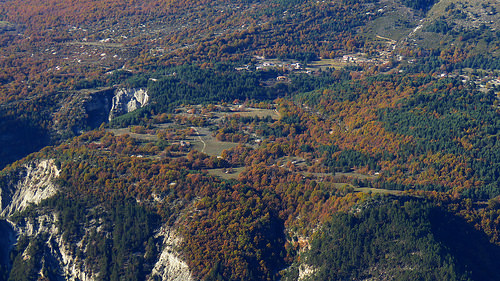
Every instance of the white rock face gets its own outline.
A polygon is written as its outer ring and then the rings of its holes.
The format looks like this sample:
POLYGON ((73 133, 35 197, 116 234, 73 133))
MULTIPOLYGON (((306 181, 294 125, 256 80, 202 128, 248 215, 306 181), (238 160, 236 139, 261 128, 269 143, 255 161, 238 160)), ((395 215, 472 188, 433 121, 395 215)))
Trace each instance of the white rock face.
POLYGON ((131 112, 148 104, 149 100, 149 96, 146 89, 128 89, 122 88, 116 90, 115 94, 112 100, 112 106, 109 115, 109 121, 118 116, 127 113, 131 112))
POLYGON ((310 265, 306 264, 301 264, 299 267, 299 276, 298 281, 304 280, 310 277, 318 270, 316 269, 310 265))
POLYGON ((59 170, 54 163, 54 159, 40 160, 23 165, 19 180, 11 187, 7 190, 1 190, 0 193, 1 201, 0 216, 11 216, 14 212, 23 210, 31 203, 37 204, 44 199, 51 197, 57 192, 58 188, 52 181, 59 176, 59 170))
MULTIPOLYGON (((2 186, 0 192, 2 205, 0 210, 2 216, 8 217, 17 211, 22 212, 30 203, 37 204, 47 198, 52 197, 60 188, 52 181, 59 176, 60 171, 55 164, 53 159, 46 159, 33 161, 26 164, 11 175, 11 179, 7 186, 2 186)), ((56 213, 47 213, 49 214, 39 215, 31 219, 24 218, 16 224, 8 220, 17 236, 24 235, 24 236, 33 237, 46 233, 48 237, 45 243, 49 252, 43 255, 43 259, 42 264, 51 260, 56 262, 64 275, 64 280, 95 280, 95 276, 90 272, 86 272, 84 264, 70 253, 70 246, 64 241, 59 229, 55 226, 60 216, 56 213)), ((27 259, 33 258, 25 252, 22 258, 27 259)), ((15 243, 15 239, 11 243, 15 243)))
MULTIPOLYGON (((31 161, 10 174, 0 187, 0 213, 12 227, 11 239, 5 242, 3 246, 12 248, 18 236, 37 237, 42 237, 45 244, 41 261, 35 261, 42 264, 42 268, 49 267, 58 269, 62 280, 81 281, 98 280, 99 272, 93 272, 91 266, 74 254, 75 246, 82 252, 86 251, 89 236, 92 231, 101 232, 101 224, 98 219, 83 228, 84 233, 80 241, 71 241, 76 245, 70 245, 63 237, 63 233, 58 227, 60 213, 45 209, 36 211, 34 216, 17 219, 15 222, 9 220, 9 216, 18 211, 22 211, 32 203, 37 204, 44 199, 54 196, 60 188, 52 181, 58 177, 60 172, 53 159, 31 161)), ((182 281, 194 281, 188 265, 183 261, 178 249, 181 239, 172 228, 162 227, 155 238, 163 238, 161 247, 162 251, 152 270, 147 276, 147 280, 182 281)), ((26 250, 23 255, 24 260, 33 259, 26 250)), ((43 276, 43 272, 39 271, 39 276, 43 276)))
POLYGON ((51 236, 47 242, 49 245, 52 244, 51 250, 51 254, 57 259, 64 273, 66 280, 73 281, 79 280, 84 281, 91 281, 96 279, 96 274, 87 270, 83 262, 71 255, 68 245, 64 243, 62 235, 54 235, 56 236, 51 236), (49 243, 53 241, 56 243, 49 243))
MULTIPOLYGON (((30 219, 25 218, 16 224, 12 224, 15 231, 18 235, 23 235, 31 237, 40 236, 47 233, 45 240, 46 249, 43 255, 43 260, 52 260, 57 264, 61 271, 61 275, 64 280, 73 281, 90 281, 97 280, 99 273, 91 271, 84 261, 76 257, 71 251, 70 245, 64 241, 62 233, 56 226, 59 219, 59 213, 52 213, 50 214, 40 215, 30 219)), ((187 264, 181 258, 176 249, 182 239, 176 235, 174 231, 163 227, 155 237, 163 237, 163 250, 158 259, 147 280, 154 281, 158 280, 167 281, 194 281, 187 264)), ((85 247, 83 240, 76 244, 81 251, 85 251, 85 247)), ((97 226, 85 228, 85 237, 97 226)), ((31 258, 26 250, 23 254, 23 258, 27 260, 31 258)))
POLYGON ((174 231, 167 229, 162 227, 162 228, 158 236, 164 236, 163 246, 163 250, 159 258, 152 271, 148 280, 158 280, 158 279, 166 281, 194 281, 188 266, 180 257, 178 253, 175 249, 176 247, 181 241, 180 237, 175 235, 174 231))
MULTIPOLYGON (((59 218, 58 213, 53 213, 51 214, 38 216, 31 220, 29 219, 24 219, 17 224, 13 224, 14 229, 19 235, 23 235, 33 237, 43 234, 48 234, 47 240, 45 241, 48 251, 44 252, 43 257, 44 260, 52 260, 56 262, 61 270, 64 280, 73 281, 79 280, 82 281, 89 281, 96 280, 96 274, 87 270, 83 262, 70 253, 70 246, 64 240, 61 231, 55 226, 59 218)), ((26 260, 31 258, 25 250, 22 257, 26 260)))

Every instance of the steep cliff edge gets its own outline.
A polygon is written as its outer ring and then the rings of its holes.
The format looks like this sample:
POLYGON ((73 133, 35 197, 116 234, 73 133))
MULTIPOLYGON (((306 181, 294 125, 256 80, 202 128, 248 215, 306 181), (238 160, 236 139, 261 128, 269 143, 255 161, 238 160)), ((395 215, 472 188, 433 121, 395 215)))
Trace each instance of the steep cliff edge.
POLYGON ((33 217, 19 219, 11 223, 18 237, 17 244, 18 251, 17 256, 23 259, 16 258, 13 262, 11 275, 17 274, 19 276, 17 269, 21 267, 30 268, 32 274, 41 277, 49 278, 49 280, 77 280, 88 281, 97 279, 97 274, 93 272, 85 265, 84 261, 78 258, 73 252, 77 247, 79 251, 86 247, 80 243, 73 245, 64 239, 64 233, 58 226, 59 214, 46 209, 45 212, 36 211, 37 215, 33 217), (32 251, 34 247, 38 251, 32 251), (22 264, 30 264, 31 267, 22 264))
POLYGON ((8 219, 0 221, 0 235, 2 239, 2 250, 0 257, 1 264, 8 270, 18 267, 19 261, 9 259, 10 252, 21 243, 18 239, 22 238, 29 241, 21 254, 23 262, 29 263, 31 259, 35 259, 34 264, 39 276, 43 276, 47 272, 53 272, 58 277, 54 280, 94 280, 92 273, 85 270, 84 264, 72 254, 70 249, 74 247, 64 240, 62 232, 58 226, 59 214, 49 209, 40 210, 36 209, 31 217, 18 218, 13 221, 9 218, 15 213, 21 213, 31 204, 37 205, 43 200, 53 196, 61 189, 52 181, 59 176, 60 170, 56 165, 54 159, 44 159, 31 161, 12 171, 2 177, 0 193, 1 198, 0 215, 8 219), (34 248, 42 250, 35 256, 29 252, 34 248))
POLYGON ((163 227, 157 237, 163 236, 163 249, 157 262, 156 263, 148 280, 152 281, 155 280, 184 281, 194 281, 188 266, 181 258, 179 253, 176 248, 181 241, 180 237, 176 235, 174 231, 168 228, 163 227))
POLYGON ((114 118, 120 115, 131 112, 148 104, 149 100, 149 96, 146 89, 128 89, 122 88, 116 90, 115 94, 112 100, 112 105, 111 109, 109 113, 108 120, 110 121, 114 118))
POLYGON ((178 246, 182 238, 177 235, 175 229, 154 222, 141 224, 147 211, 133 201, 126 207, 121 204, 110 206, 95 203, 91 200, 68 199, 61 192, 62 188, 53 182, 61 174, 55 159, 28 160, 24 164, 3 171, 0 177, 1 213, 4 220, 0 220, 0 276, 10 276, 15 280, 34 280, 33 278, 47 278, 51 280, 97 280, 104 274, 111 275, 105 270, 112 265, 102 264, 106 261, 111 262, 119 258, 124 266, 117 269, 118 274, 137 259, 147 265, 139 272, 144 280, 156 280, 189 281, 194 280, 188 266, 182 259, 178 246), (132 248, 122 247, 120 243, 124 236, 130 236, 128 242, 137 245, 132 248), (132 232, 128 229, 121 229, 118 225, 140 225, 139 229, 132 232), (121 250, 121 256, 110 248, 121 250), (134 238, 142 234, 143 238, 134 238))
MULTIPOLYGON (((88 251, 92 251, 91 243, 100 243, 92 240, 96 232, 105 235, 111 235, 105 231, 107 227, 98 221, 94 221, 83 229, 84 233, 82 237, 76 241, 69 242, 64 230, 60 228, 58 222, 61 218, 59 213, 53 212, 49 209, 35 211, 36 215, 29 218, 22 218, 10 223, 9 228, 13 228, 18 237, 17 248, 14 252, 16 257, 12 264, 6 264, 8 269, 12 268, 11 275, 15 275, 14 280, 24 277, 23 272, 19 272, 18 267, 26 268, 33 275, 40 277, 45 277, 51 280, 76 280, 85 281, 98 280, 104 274, 100 265, 91 262, 83 257, 93 255, 88 251)), ((145 280, 186 281, 194 281, 188 266, 182 259, 177 247, 181 239, 174 230, 163 226, 155 236, 159 240, 155 247, 161 251, 157 257, 151 272, 144 272, 145 280)), ((16 241, 11 241, 10 249, 12 249, 16 241)))
MULTIPOLYGON (((115 249, 111 241, 120 237, 113 237, 114 231, 109 232, 110 228, 107 219, 99 218, 93 219, 86 223, 82 223, 81 236, 68 235, 68 231, 60 222, 64 214, 47 207, 41 207, 30 212, 30 216, 19 217, 5 225, 12 230, 9 236, 17 235, 17 241, 12 239, 6 249, 17 248, 13 251, 15 258, 9 263, 2 263, 9 269, 15 280, 23 279, 23 272, 19 272, 19 267, 30 271, 32 276, 45 277, 51 280, 79 280, 84 281, 97 280, 109 269, 101 263, 106 259, 99 258, 99 262, 90 257, 94 256, 96 249, 95 245, 101 243, 113 246, 114 252, 122 249, 115 249)), ((177 247, 181 240, 174 230, 168 227, 162 227, 154 236, 154 242, 153 247, 160 251, 155 255, 153 265, 148 271, 145 267, 143 273, 144 280, 187 281, 194 281, 188 266, 182 259, 177 247)), ((147 252, 135 252, 134 255, 148 256, 147 252)), ((4 253, 3 258, 8 260, 9 253, 4 253)), ((111 253, 111 261, 117 258, 111 253)))
POLYGON ((53 183, 53 179, 59 176, 59 171, 53 159, 46 159, 29 162, 25 164, 20 168, 6 176, 2 180, 2 186, 0 186, 0 216, 7 217, 18 211, 23 211, 30 203, 37 204, 43 200, 52 196, 58 191, 58 187, 53 183))

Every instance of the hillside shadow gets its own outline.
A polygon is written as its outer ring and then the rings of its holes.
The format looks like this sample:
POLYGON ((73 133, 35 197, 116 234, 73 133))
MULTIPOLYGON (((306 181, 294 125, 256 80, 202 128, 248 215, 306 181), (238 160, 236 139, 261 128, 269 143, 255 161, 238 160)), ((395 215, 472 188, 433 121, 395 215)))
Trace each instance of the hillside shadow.
POLYGON ((11 266, 10 255, 9 257, 10 252, 13 248, 16 241, 16 232, 8 222, 4 220, 0 220, 0 280, 7 280, 8 272, 11 266))
POLYGON ((500 275, 497 273, 500 268, 500 246, 490 243, 489 239, 485 233, 477 230, 463 219, 442 210, 435 210, 431 215, 432 230, 437 241, 441 243, 455 258, 460 271, 465 272, 469 272, 473 280, 500 280, 500 275))
POLYGON ((45 130, 32 124, 25 120, 15 119, 3 116, 0 116, 0 170, 4 168, 5 166, 30 154, 37 151, 50 144, 50 140, 49 133, 45 130))

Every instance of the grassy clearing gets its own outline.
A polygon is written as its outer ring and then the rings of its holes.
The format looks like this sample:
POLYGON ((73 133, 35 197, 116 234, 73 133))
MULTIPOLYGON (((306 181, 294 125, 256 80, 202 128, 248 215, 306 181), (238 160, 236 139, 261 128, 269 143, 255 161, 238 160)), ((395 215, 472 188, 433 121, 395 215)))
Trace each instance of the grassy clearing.
POLYGON ((192 144, 194 148, 211 156, 220 156, 223 150, 229 149, 237 146, 239 143, 227 142, 223 142, 219 141, 214 137, 212 135, 208 128, 197 127, 196 129, 199 135, 194 137, 192 140, 192 144))
MULTIPOLYGON (((194 149, 207 154, 211 156, 220 156, 223 150, 229 149, 238 146, 238 143, 228 142, 223 142, 219 141, 213 136, 208 128, 197 127, 195 128, 199 135, 194 135, 187 138, 183 140, 191 143, 194 149)), ((119 136, 126 134, 130 135, 133 138, 141 141, 145 141, 154 142, 158 141, 158 137, 156 135, 142 134, 132 133, 129 128, 121 128, 117 129, 109 129, 106 131, 112 132, 114 135, 119 136)), ((163 124, 157 127, 161 128, 165 128, 171 126, 171 124, 163 124)))
POLYGON ((233 168, 232 171, 233 172, 227 173, 226 172, 227 169, 209 169, 208 172, 209 174, 220 177, 227 180, 232 179, 238 179, 239 175, 245 170, 245 167, 240 167, 236 168, 233 168))
POLYGON ((397 195, 401 195, 402 193, 402 191, 394 190, 381 189, 371 188, 354 188, 354 191, 358 192, 369 193, 375 193, 386 194, 397 195))
POLYGON ((350 188, 355 189, 355 186, 351 185, 353 184, 346 183, 334 182, 330 182, 332 183, 328 183, 332 186, 337 189, 343 189, 350 188))
POLYGON ((263 118, 269 116, 274 120, 278 120, 280 117, 277 111, 272 109, 265 109, 251 108, 247 108, 246 111, 236 112, 229 115, 235 115, 237 114, 243 117, 256 117, 263 118))
POLYGON ((5 21, 0 21, 0 31, 11 31, 15 30, 16 26, 12 23, 5 21))
POLYGON ((140 134, 130 132, 130 129, 128 128, 122 128, 118 129, 108 129, 107 131, 111 132, 116 136, 120 136, 126 134, 130 135, 132 138, 137 139, 143 141, 158 141, 158 139, 156 135, 140 134))
POLYGON ((212 140, 204 139, 206 145, 205 148, 202 142, 195 138, 192 142, 193 148, 203 152, 211 156, 220 156, 222 153, 222 151, 228 149, 236 147, 239 143, 225 142, 221 142, 214 139, 212 140), (203 150, 204 147, 204 151, 203 150))
POLYGON ((376 176, 363 174, 355 172, 344 173, 340 172, 336 172, 335 175, 337 177, 342 177, 342 176, 354 178, 363 180, 368 179, 375 179, 378 177, 376 176))
POLYGON ((371 40, 380 42, 385 43, 386 40, 382 39, 377 36, 385 37, 397 41, 408 35, 412 30, 418 23, 415 19, 411 19, 406 18, 404 14, 392 12, 393 13, 388 13, 384 16, 377 18, 367 26, 369 31, 365 35, 371 40), (405 27, 400 23, 408 21, 408 27, 405 27))
POLYGON ((335 69, 340 68, 342 68, 350 64, 348 63, 338 59, 320 59, 322 60, 310 62, 308 65, 311 70, 320 69, 324 69, 334 67, 335 69))

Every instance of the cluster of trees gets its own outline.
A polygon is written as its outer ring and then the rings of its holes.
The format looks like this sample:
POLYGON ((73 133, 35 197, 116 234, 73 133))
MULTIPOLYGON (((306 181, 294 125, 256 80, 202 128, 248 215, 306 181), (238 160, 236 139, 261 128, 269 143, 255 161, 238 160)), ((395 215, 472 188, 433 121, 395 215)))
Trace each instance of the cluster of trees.
POLYGON ((247 280, 251 279, 266 280, 275 280, 279 278, 276 270, 285 265, 285 259, 286 255, 284 225, 275 208, 279 200, 271 194, 261 194, 250 188, 242 186, 233 188, 229 188, 222 185, 217 192, 217 197, 209 195, 202 198, 195 205, 196 211, 191 214, 181 232, 185 239, 183 246, 191 268, 202 276, 215 276, 219 275, 225 280, 247 280))
POLYGON ((426 11, 427 10, 438 1, 434 0, 402 0, 402 3, 408 7, 415 9, 420 10, 426 11))
POLYGON ((377 166, 375 158, 355 150, 348 149, 344 150, 340 150, 339 148, 334 145, 329 146, 320 147, 320 151, 325 151, 324 161, 324 165, 330 168, 332 172, 339 171, 348 172, 355 167, 367 167, 371 170, 377 170, 381 169, 377 166))
MULTIPOLYGON (((99 272, 99 280, 144 280, 146 276, 151 270, 158 257, 158 251, 153 232, 160 227, 160 217, 143 206, 138 206, 135 200, 118 199, 104 202, 97 205, 93 198, 85 196, 75 197, 75 193, 61 193, 43 202, 40 207, 43 211, 30 209, 21 214, 16 215, 17 223, 25 223, 22 221, 33 219, 44 212, 56 212, 59 219, 54 223, 61 233, 64 240, 69 246, 70 253, 84 262, 87 271, 99 272), (84 247, 76 245, 81 242, 84 247)), ((32 238, 24 236, 18 241, 16 250, 10 254, 14 262, 8 280, 38 280, 38 274, 40 270, 44 271, 43 275, 51 280, 60 278, 62 273, 51 259, 50 250, 46 244, 55 242, 49 239, 48 233, 32 238), (29 259, 25 258, 28 253, 29 259)))
MULTIPOLYGON (((319 90, 295 96, 298 102, 305 103, 319 111, 324 120, 311 126, 305 125, 308 130, 303 134, 309 134, 314 131, 313 137, 317 140, 324 138, 330 139, 325 145, 335 144, 339 149, 338 155, 329 158, 326 163, 333 163, 346 150, 366 155, 366 158, 353 154, 348 157, 350 162, 356 159, 371 159, 365 166, 383 170, 383 183, 399 183, 409 186, 446 186, 449 190, 454 189, 474 198, 491 198, 497 195, 498 188, 496 166, 496 132, 498 132, 498 115, 494 107, 496 97, 493 92, 479 92, 471 85, 464 85, 458 78, 436 79, 429 75, 416 75, 380 75, 365 79, 340 81, 323 90, 319 90), (322 125, 329 129, 321 131, 312 128, 322 125)), ((293 111, 292 115, 302 117, 300 122, 294 124, 304 125, 306 118, 298 112, 305 110, 287 106, 293 111)), ((317 151, 320 147, 317 142, 311 142, 309 147, 317 151)))
MULTIPOLYGON (((440 153, 451 161, 463 162, 462 166, 456 163, 457 167, 464 167, 456 177, 462 177, 462 181, 473 180, 474 177, 483 182, 483 187, 467 193, 474 198, 491 198, 497 195, 499 184, 498 180, 500 173, 498 169, 499 156, 497 151, 499 150, 496 135, 500 127, 500 122, 497 111, 492 107, 496 99, 495 95, 491 92, 487 93, 480 92, 469 86, 465 86, 456 79, 443 79, 423 88, 415 95, 403 101, 398 109, 388 109, 381 112, 380 118, 386 128, 399 134, 412 136, 414 141, 401 151, 407 157, 429 153, 440 153), (450 157, 445 156, 447 153, 450 157)), ((443 170, 447 164, 443 161, 434 161, 433 165, 426 165, 428 169, 443 170)))
MULTIPOLYGON (((14 281, 29 280, 31 281, 38 280, 38 274, 42 268, 42 261, 46 263, 45 254, 50 251, 45 243, 49 235, 45 234, 37 237, 30 237, 22 235, 18 240, 16 247, 10 254, 12 262, 12 267, 11 271, 5 274, 8 278, 2 280, 10 280, 14 281)), ((47 278, 54 279, 60 277, 57 268, 48 266, 43 268, 43 273, 47 278)))
MULTIPOLYGON (((454 217, 447 212, 428 202, 399 198, 389 202, 380 199, 365 203, 359 213, 337 214, 327 221, 313 237, 308 251, 304 254, 303 261, 314 269, 311 278, 323 280, 332 279, 343 280, 377 278, 383 275, 399 280, 413 280, 417 278, 421 280, 487 280, 494 278, 500 252, 500 248, 489 243, 487 238, 462 220, 454 217), (470 235, 460 234, 466 232, 470 235)), ((292 267, 286 280, 294 280, 298 273, 297 268, 292 267)))
POLYGON ((219 72, 213 69, 203 69, 197 66, 191 65, 185 65, 180 67, 170 68, 166 68, 155 72, 155 76, 162 77, 154 81, 149 81, 148 86, 148 93, 150 94, 152 101, 149 105, 138 110, 132 113, 113 120, 112 126, 122 127, 127 125, 141 122, 145 117, 160 113, 171 113, 182 104, 205 104, 224 101, 229 102, 236 99, 243 100, 251 99, 254 100, 271 100, 277 97, 277 91, 272 88, 264 87, 261 83, 261 81, 276 77, 274 72, 235 72, 233 68, 232 70, 219 72))
MULTIPOLYGON (((367 13, 373 1, 242 1, 239 9, 224 0, 216 6, 209 1, 104 1, 95 6, 94 1, 27 1, 28 6, 9 1, 0 3, 1 18, 26 23, 26 38, 0 33, 0 79, 0 102, 11 102, 0 107, 0 132, 13 146, 0 151, 0 167, 53 141, 74 136, 72 129, 85 127, 85 113, 72 106, 64 113, 62 105, 76 93, 67 91, 122 84, 131 87, 147 87, 152 100, 148 106, 114 120, 110 126, 121 127, 131 125, 134 133, 152 132, 152 124, 170 121, 186 126, 207 126, 207 118, 172 116, 182 104, 205 104, 238 99, 256 102, 275 100, 281 119, 235 117, 219 124, 215 131, 218 139, 247 142, 251 133, 264 139, 256 149, 242 145, 222 153, 222 159, 168 143, 194 133, 188 129, 159 129, 156 142, 143 143, 127 135, 117 137, 102 130, 92 131, 59 146, 43 150, 25 159, 55 158, 61 171, 57 181, 64 193, 43 203, 42 207, 59 213, 58 226, 69 244, 83 239, 87 250, 71 249, 105 280, 143 280, 159 254, 153 232, 162 223, 177 228, 184 239, 180 249, 198 279, 279 280, 281 269, 292 262, 304 247, 298 236, 310 235, 319 223, 327 222, 313 238, 306 262, 318 269, 313 278, 332 279, 372 278, 378 269, 387 270, 398 279, 488 279, 497 259, 498 249, 456 218, 425 202, 400 198, 390 203, 375 201, 374 206, 363 206, 372 195, 356 193, 349 184, 419 191, 410 194, 436 198, 436 202, 480 228, 492 241, 499 243, 500 215, 496 196, 500 193, 500 151, 498 133, 500 125, 493 92, 484 93, 455 79, 436 79, 430 74, 467 67, 498 70, 499 60, 488 54, 473 54, 471 46, 481 40, 493 49, 496 33, 484 31, 478 36, 467 30, 460 31, 463 48, 454 47, 438 50, 406 50, 422 58, 416 63, 401 67, 402 73, 369 76, 378 70, 355 67, 324 70, 314 75, 289 74, 289 83, 272 83, 282 70, 236 72, 234 67, 258 62, 249 57, 254 55, 310 61, 356 51, 370 52, 381 46, 367 44, 355 31, 376 16, 367 13), (120 70, 107 75, 95 66, 63 67, 62 71, 54 71, 64 59, 29 58, 36 50, 86 37, 93 42, 107 37, 115 25, 122 24, 132 34, 125 47, 146 48, 125 64, 143 72, 120 70), (450 240, 446 220, 457 224, 456 233, 473 233, 480 251, 472 254, 457 246, 463 237, 450 240), (204 169, 247 166, 236 181, 226 181, 205 173, 204 169), (191 23, 189 28, 172 28, 168 36, 143 34, 130 27, 142 24, 151 29, 167 23, 178 24, 191 23), (348 171, 381 174, 375 180, 355 181, 348 171), (476 199, 491 199, 488 208, 473 208, 470 200, 459 200, 460 196, 476 199), (157 46, 171 50, 157 59, 154 54, 157 46), (303 158, 305 165, 297 165, 285 157, 303 158), (68 133, 54 138, 54 127, 68 133), (77 18, 67 10, 80 7, 77 18), (346 172, 348 176, 334 178, 334 172, 346 172), (69 32, 69 24, 85 27, 69 32), (100 9, 111 10, 104 20, 100 9), (198 22, 214 22, 210 28, 198 22), (359 213, 348 213, 355 205, 359 213), (218 30, 230 30, 219 37, 218 30), (253 4, 260 8, 248 13, 253 4), (223 15, 220 6, 228 5, 223 15), (485 267, 472 261, 477 258, 485 267)), ((47 237, 22 237, 12 255, 11 280, 33 280, 38 273, 47 237), (23 259, 23 253, 29 253, 32 259, 23 259)), ((425 11, 436 1, 430 0, 403 0, 404 5, 425 11)), ((439 21, 427 29, 443 33, 455 32, 447 22, 439 21)), ((10 172, 23 164, 19 161, 0 174, 0 183, 5 186, 10 172)), ((46 268, 43 276, 57 276, 57 269, 46 268)), ((298 271, 290 270, 292 278, 298 271)))
MULTIPOLYGON (((169 156, 173 146, 168 143, 170 131, 166 130, 157 142, 142 143, 126 135, 114 136, 102 129, 87 133, 55 148, 46 149, 28 158, 56 158, 61 171, 57 182, 64 188, 65 196, 54 199, 46 205, 61 212, 60 226, 69 242, 82 237, 83 221, 91 221, 93 217, 105 217, 104 232, 92 232, 91 237, 104 242, 90 244, 87 252, 81 254, 110 280, 123 274, 138 279, 142 278, 155 257, 155 241, 135 231, 157 228, 160 220, 171 226, 177 226, 185 239, 182 246, 187 262, 199 278, 222 278, 245 280, 251 278, 278 279, 277 271, 294 258, 302 245, 298 240, 287 240, 283 233, 285 228, 307 236, 317 224, 329 219, 332 213, 349 210, 356 204, 365 201, 370 195, 355 192, 346 185, 334 184, 341 179, 326 174, 320 177, 322 182, 307 172, 349 171, 354 168, 360 171, 379 171, 383 175, 374 181, 356 182, 347 177, 340 180, 350 184, 407 189, 435 189, 442 185, 447 195, 469 195, 463 190, 480 191, 479 184, 491 179, 490 189, 497 192, 494 176, 482 172, 485 165, 495 167, 497 116, 491 105, 493 101, 491 94, 478 92, 452 79, 435 80, 429 75, 382 75, 353 81, 336 70, 311 79, 296 79, 308 83, 291 83, 289 88, 316 87, 329 78, 336 81, 327 88, 297 95, 292 99, 276 99, 280 119, 233 117, 221 125, 236 131, 246 127, 260 133, 264 140, 258 148, 249 148, 242 145, 224 152, 221 160, 195 151, 169 156), (247 167, 237 181, 225 181, 205 173, 203 169, 243 165, 247 167), (278 165, 284 156, 302 157, 307 165, 300 167, 292 163, 278 165), (78 204, 66 204, 70 199, 93 198, 78 204), (138 206, 129 202, 130 197, 143 203, 138 206), (123 251, 108 251, 114 247, 122 247, 123 251), (132 254, 138 251, 145 254, 138 258, 132 254), (440 131, 446 122, 447 131, 440 131), (266 132, 265 127, 274 129, 266 132)), ((474 208, 458 207, 451 211, 476 223, 492 240, 498 237, 498 211, 493 206, 483 211, 474 208)), ((450 266, 434 274, 466 274, 453 268, 459 265, 444 256, 437 258, 430 253, 434 262, 444 262, 450 266)), ((366 257, 352 259, 366 265, 375 262, 379 248, 367 249, 354 254, 366 253, 366 257)), ((183 84, 206 85, 203 76, 194 75, 183 84)), ((352 269, 352 265, 342 262, 346 267, 342 274, 366 274, 352 269)), ((175 120, 173 116, 157 116, 148 122, 175 120)), ((208 75, 224 75, 195 68, 194 73, 208 75)), ((146 126, 133 128, 139 132, 154 131, 146 126)), ((22 163, 17 163, 10 168, 18 168, 22 163)), ((417 239, 410 232, 408 239, 417 239)), ((381 231, 381 237, 389 234, 381 231)))

